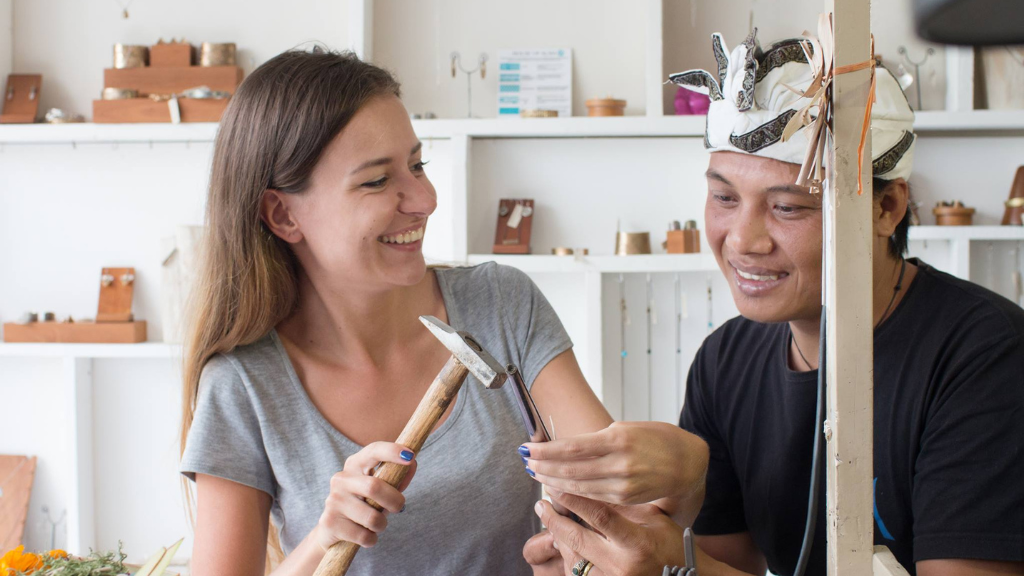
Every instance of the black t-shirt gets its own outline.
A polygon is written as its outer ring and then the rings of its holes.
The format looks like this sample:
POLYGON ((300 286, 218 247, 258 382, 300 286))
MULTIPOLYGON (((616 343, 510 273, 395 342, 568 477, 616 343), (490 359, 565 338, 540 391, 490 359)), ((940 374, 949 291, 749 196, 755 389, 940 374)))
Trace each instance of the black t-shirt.
MULTIPOLYGON (((874 335, 874 543, 887 546, 913 575, 916 561, 957 557, 1024 562, 1024 309, 990 291, 914 261, 919 271, 902 301, 874 335)), ((774 574, 792 575, 799 554, 805 522, 813 442, 817 372, 794 372, 788 368, 789 323, 762 324, 739 317, 727 322, 704 342, 691 368, 680 426, 705 439, 711 448, 705 502, 693 528, 698 535, 718 535, 749 531, 774 574)), ((825 475, 823 470, 819 518, 807 574, 825 574, 825 475)))

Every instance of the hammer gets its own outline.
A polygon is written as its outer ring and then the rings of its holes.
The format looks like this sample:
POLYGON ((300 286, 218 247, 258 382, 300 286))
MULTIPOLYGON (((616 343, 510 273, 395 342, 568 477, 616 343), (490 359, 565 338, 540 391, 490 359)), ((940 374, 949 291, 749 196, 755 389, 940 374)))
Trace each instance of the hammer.
MULTIPOLYGON (((504 368, 468 334, 457 331, 433 316, 419 316, 420 321, 453 353, 429 388, 396 442, 405 446, 418 453, 430 433, 457 395, 467 376, 471 374, 489 389, 500 389, 506 381, 507 374, 504 368)), ((340 541, 331 546, 315 571, 314 576, 344 576, 360 547, 355 543, 340 541)), ((381 463, 373 475, 393 486, 398 486, 407 474, 409 467, 394 463, 381 463)), ((379 511, 384 507, 369 498, 366 502, 379 511)))

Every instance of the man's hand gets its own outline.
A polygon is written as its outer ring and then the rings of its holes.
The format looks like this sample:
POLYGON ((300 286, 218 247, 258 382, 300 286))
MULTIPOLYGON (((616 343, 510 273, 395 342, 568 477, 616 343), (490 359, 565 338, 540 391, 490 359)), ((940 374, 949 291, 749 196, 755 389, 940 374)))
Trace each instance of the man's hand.
POLYGON ((616 422, 604 430, 544 443, 527 443, 522 447, 528 468, 535 473, 535 478, 548 488, 616 504, 634 504, 647 503, 664 498, 683 499, 702 491, 708 463, 708 448, 703 440, 671 424, 652 422, 616 422))
POLYGON ((643 576, 660 573, 664 566, 684 565, 683 542, 683 529, 654 505, 615 506, 569 494, 553 494, 553 500, 576 514, 589 525, 590 529, 558 514, 550 503, 543 501, 537 503, 535 510, 548 529, 563 557, 563 566, 570 566, 583 557, 595 565, 590 575, 643 576))

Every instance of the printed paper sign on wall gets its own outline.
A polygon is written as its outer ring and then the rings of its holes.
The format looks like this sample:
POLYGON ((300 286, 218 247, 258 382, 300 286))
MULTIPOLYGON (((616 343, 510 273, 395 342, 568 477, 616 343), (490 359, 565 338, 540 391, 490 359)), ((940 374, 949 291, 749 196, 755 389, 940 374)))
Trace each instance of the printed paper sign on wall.
POLYGON ((518 116, 521 110, 556 110, 560 118, 572 116, 572 49, 543 49, 541 50, 511 50, 499 52, 498 116, 503 117, 518 116))

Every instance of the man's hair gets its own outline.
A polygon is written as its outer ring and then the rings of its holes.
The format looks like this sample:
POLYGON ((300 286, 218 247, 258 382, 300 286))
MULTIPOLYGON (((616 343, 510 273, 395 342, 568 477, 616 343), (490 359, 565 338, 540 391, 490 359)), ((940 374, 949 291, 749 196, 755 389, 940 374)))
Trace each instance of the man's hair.
MULTIPOLYGON (((888 243, 890 255, 897 259, 901 258, 907 253, 909 238, 909 230, 911 215, 910 205, 908 201, 906 212, 898 224, 888 243)), ((875 177, 872 182, 873 194, 875 198, 879 198, 883 196, 893 181, 875 177)))

